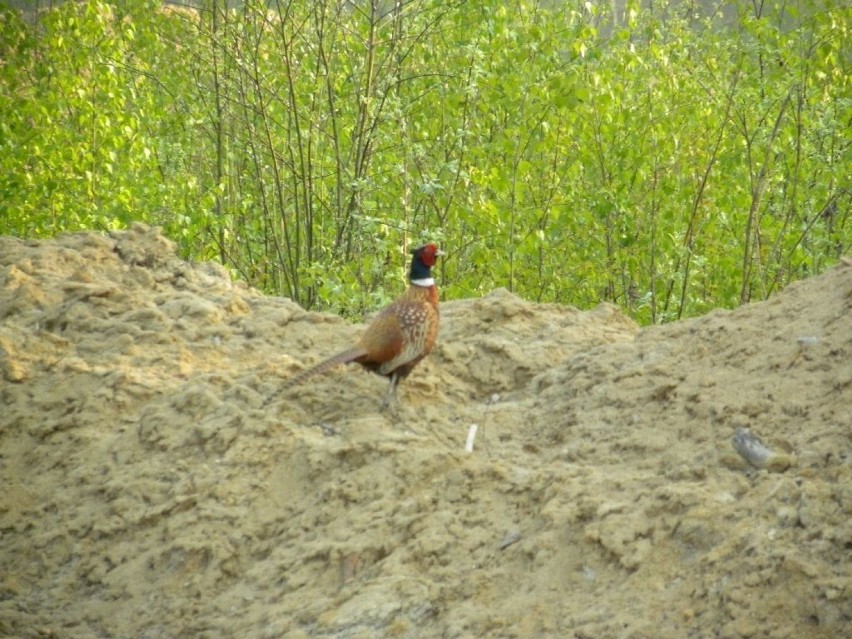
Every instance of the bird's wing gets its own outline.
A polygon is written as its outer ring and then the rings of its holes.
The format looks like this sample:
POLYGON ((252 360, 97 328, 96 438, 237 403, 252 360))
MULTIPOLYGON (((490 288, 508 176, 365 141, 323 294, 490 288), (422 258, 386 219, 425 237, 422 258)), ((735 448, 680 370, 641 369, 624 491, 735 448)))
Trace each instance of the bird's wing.
POLYGON ((397 357, 403 347, 403 333, 397 312, 401 304, 397 302, 385 308, 374 318, 360 338, 358 344, 367 354, 360 359, 362 363, 382 364, 397 357))
POLYGON ((398 368, 420 360, 431 348, 430 336, 437 322, 437 311, 428 303, 421 301, 402 301, 397 304, 395 316, 401 338, 397 352, 392 358, 384 360, 378 371, 384 374, 390 374, 398 368))

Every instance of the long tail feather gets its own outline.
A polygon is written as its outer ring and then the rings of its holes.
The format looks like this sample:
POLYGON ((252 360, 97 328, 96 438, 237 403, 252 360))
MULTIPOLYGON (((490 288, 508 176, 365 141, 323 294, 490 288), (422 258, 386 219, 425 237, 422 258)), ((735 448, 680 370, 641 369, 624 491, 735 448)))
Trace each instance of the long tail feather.
POLYGON ((351 362, 362 356, 367 354, 363 348, 358 347, 354 347, 329 358, 312 367, 305 369, 286 381, 283 388, 289 388, 302 383, 308 378, 322 373, 338 365, 351 362))
POLYGON ((264 406, 268 405, 282 392, 288 389, 303 383, 306 379, 325 372, 330 369, 338 365, 351 362, 368 353, 361 347, 354 347, 329 358, 312 367, 306 369, 285 381, 278 391, 265 402, 264 406))

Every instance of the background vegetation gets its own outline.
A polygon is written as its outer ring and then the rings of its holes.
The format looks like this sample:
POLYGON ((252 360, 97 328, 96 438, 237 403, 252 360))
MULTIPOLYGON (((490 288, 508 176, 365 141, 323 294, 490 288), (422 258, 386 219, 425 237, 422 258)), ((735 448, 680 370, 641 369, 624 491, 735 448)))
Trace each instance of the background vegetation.
POLYGON ((644 323, 665 321, 766 297, 790 280, 821 272, 852 245, 850 130, 850 10, 844 1, 718 3, 726 15, 690 2, 610 4, 527 0, 287 1, 199 1, 189 8, 150 0, 89 0, 0 12, 0 233, 37 238, 69 230, 119 228, 137 219, 162 226, 189 259, 219 259, 240 277, 270 293, 288 295, 306 306, 355 314, 384 302, 403 288, 407 249, 427 238, 439 240, 449 254, 439 273, 444 298, 475 296, 502 285, 529 299, 591 306, 602 300, 615 301, 644 323))

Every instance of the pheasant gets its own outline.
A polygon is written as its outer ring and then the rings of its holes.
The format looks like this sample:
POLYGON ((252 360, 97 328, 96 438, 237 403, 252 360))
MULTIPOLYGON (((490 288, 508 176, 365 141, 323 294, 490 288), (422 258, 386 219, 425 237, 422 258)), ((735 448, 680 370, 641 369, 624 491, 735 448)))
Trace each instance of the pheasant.
POLYGON ((301 372, 286 382, 282 390, 295 386, 310 377, 324 372, 339 364, 356 362, 371 371, 389 378, 390 384, 382 406, 387 406, 396 399, 396 391, 399 381, 406 378, 417 364, 431 351, 435 343, 439 326, 438 293, 431 271, 438 257, 445 254, 435 244, 429 243, 414 250, 409 273, 410 286, 400 297, 381 311, 373 320, 353 347, 335 355, 312 367, 301 372))

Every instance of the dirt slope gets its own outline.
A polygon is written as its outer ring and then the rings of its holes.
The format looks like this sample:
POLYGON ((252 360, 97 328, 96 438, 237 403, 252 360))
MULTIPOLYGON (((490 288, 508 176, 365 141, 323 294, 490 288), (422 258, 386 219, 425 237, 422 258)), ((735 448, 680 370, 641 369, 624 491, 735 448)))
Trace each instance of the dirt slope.
POLYGON ((504 291, 443 305, 440 345, 402 387, 397 415, 377 410, 387 382, 353 367, 341 367, 295 390, 275 396, 280 380, 348 344, 361 328, 327 315, 308 313, 287 300, 266 297, 230 279, 219 266, 182 263, 159 232, 140 226, 106 236, 80 233, 45 242, 0 239, 0 635, 25 638, 318 637, 837 638, 852 625, 852 266, 847 264, 788 288, 768 302, 642 331, 611 306, 588 311, 525 302, 504 291), (764 469, 751 467, 730 444, 737 428, 748 428, 778 455, 764 469), (471 423, 479 426, 472 454, 463 450, 471 423))

